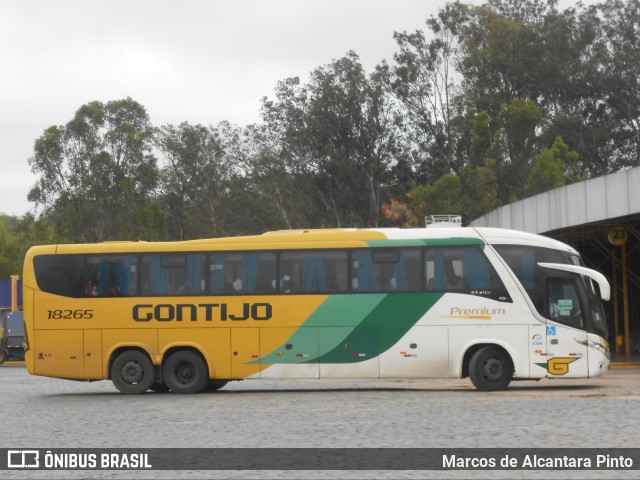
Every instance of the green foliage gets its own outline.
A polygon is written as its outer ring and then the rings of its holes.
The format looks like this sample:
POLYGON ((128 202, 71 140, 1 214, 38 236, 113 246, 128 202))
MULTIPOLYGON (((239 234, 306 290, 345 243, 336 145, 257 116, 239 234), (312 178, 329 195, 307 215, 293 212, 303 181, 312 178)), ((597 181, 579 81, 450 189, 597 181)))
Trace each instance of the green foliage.
POLYGON ((11 275, 22 275, 23 263, 25 253, 31 246, 43 243, 50 244, 56 243, 61 239, 56 236, 54 229, 46 220, 36 220, 32 215, 28 214, 21 218, 12 217, 5 215, 0 215, 0 278, 7 278, 11 275))
POLYGON ((0 278, 5 279, 14 274, 21 274, 22 270, 22 260, 23 256, 22 247, 18 238, 13 233, 15 230, 15 220, 7 216, 0 216, 0 278))
POLYGON ((488 160, 486 166, 466 167, 461 173, 461 183, 463 190, 459 212, 465 220, 469 221, 493 210, 500 205, 497 194, 498 188, 498 182, 496 172, 496 162, 493 160, 488 160))
POLYGON ((527 178, 526 185, 526 191, 529 196, 544 192, 580 180, 576 173, 576 165, 579 157, 578 153, 570 149, 564 142, 561 137, 557 137, 551 148, 544 148, 538 157, 527 178))
MULTIPOLYGON (((35 142, 34 155, 29 162, 38 179, 29 194, 29 200, 44 209, 44 214, 55 226, 60 235, 78 243, 118 239, 138 239, 159 226, 156 217, 143 215, 153 201, 153 196, 159 176, 152 150, 153 131, 144 107, 128 98, 103 104, 95 101, 80 107, 71 121, 65 126, 52 126, 35 142)), ((162 232, 156 232, 155 237, 162 236, 162 232)))
POLYGON ((415 187, 408 195, 409 201, 413 211, 418 219, 423 219, 426 215, 454 213, 462 212, 462 204, 463 188, 460 176, 449 174, 445 174, 431 185, 424 185, 415 187))

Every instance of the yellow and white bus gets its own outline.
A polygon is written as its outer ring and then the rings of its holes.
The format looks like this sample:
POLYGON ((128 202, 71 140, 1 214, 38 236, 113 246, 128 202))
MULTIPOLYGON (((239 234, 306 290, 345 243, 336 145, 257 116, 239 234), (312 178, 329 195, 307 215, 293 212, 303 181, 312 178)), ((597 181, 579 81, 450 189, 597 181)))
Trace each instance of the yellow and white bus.
POLYGON ((469 378, 479 390, 505 389, 512 379, 600 377, 609 367, 609 348, 601 298, 608 299, 610 286, 601 274, 584 266, 578 253, 566 244, 541 236, 500 229, 441 228, 275 231, 263 235, 176 242, 115 242, 31 247, 26 256, 23 279, 27 369, 34 375, 89 381, 110 379, 123 394, 138 394, 148 390, 193 393, 220 388, 231 380, 267 378, 469 378))

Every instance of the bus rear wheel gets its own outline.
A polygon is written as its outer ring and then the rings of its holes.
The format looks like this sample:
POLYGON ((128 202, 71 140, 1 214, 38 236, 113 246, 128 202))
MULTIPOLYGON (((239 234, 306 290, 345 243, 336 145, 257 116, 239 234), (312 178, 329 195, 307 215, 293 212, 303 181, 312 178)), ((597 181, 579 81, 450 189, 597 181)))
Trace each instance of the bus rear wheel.
POLYGON ((165 385, 173 392, 182 394, 197 393, 203 391, 209 382, 209 378, 207 365, 200 355, 192 351, 186 350, 182 350, 171 355, 166 362, 163 369, 163 376, 165 385))
POLYGON ((472 383, 478 390, 485 391, 505 390, 510 383, 513 376, 513 369, 511 361, 508 355, 500 349, 495 347, 488 346, 480 349, 473 354, 469 366, 469 373, 472 383))
POLYGON ((114 361, 111 370, 111 375, 113 383, 119 391, 125 394, 138 394, 143 393, 151 387, 154 382, 155 377, 153 364, 147 354, 137 350, 128 350, 119 354, 114 361))

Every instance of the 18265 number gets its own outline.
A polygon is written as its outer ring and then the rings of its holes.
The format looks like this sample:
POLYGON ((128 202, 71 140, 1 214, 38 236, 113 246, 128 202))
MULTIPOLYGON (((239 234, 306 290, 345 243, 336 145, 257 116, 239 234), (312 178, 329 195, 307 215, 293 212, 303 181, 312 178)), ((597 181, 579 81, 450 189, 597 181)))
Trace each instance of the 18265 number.
POLYGON ((48 310, 48 319, 89 319, 93 318, 93 310, 48 310))

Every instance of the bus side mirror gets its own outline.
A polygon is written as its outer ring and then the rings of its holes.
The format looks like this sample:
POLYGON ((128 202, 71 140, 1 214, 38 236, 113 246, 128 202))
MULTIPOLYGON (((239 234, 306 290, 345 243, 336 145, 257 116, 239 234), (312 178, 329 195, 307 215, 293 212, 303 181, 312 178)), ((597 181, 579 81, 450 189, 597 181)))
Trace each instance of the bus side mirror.
POLYGON ((580 266, 566 264, 544 263, 538 263, 539 267, 570 272, 586 276, 595 281, 599 285, 601 299, 607 302, 610 298, 610 285, 606 278, 600 273, 592 269, 580 266))

